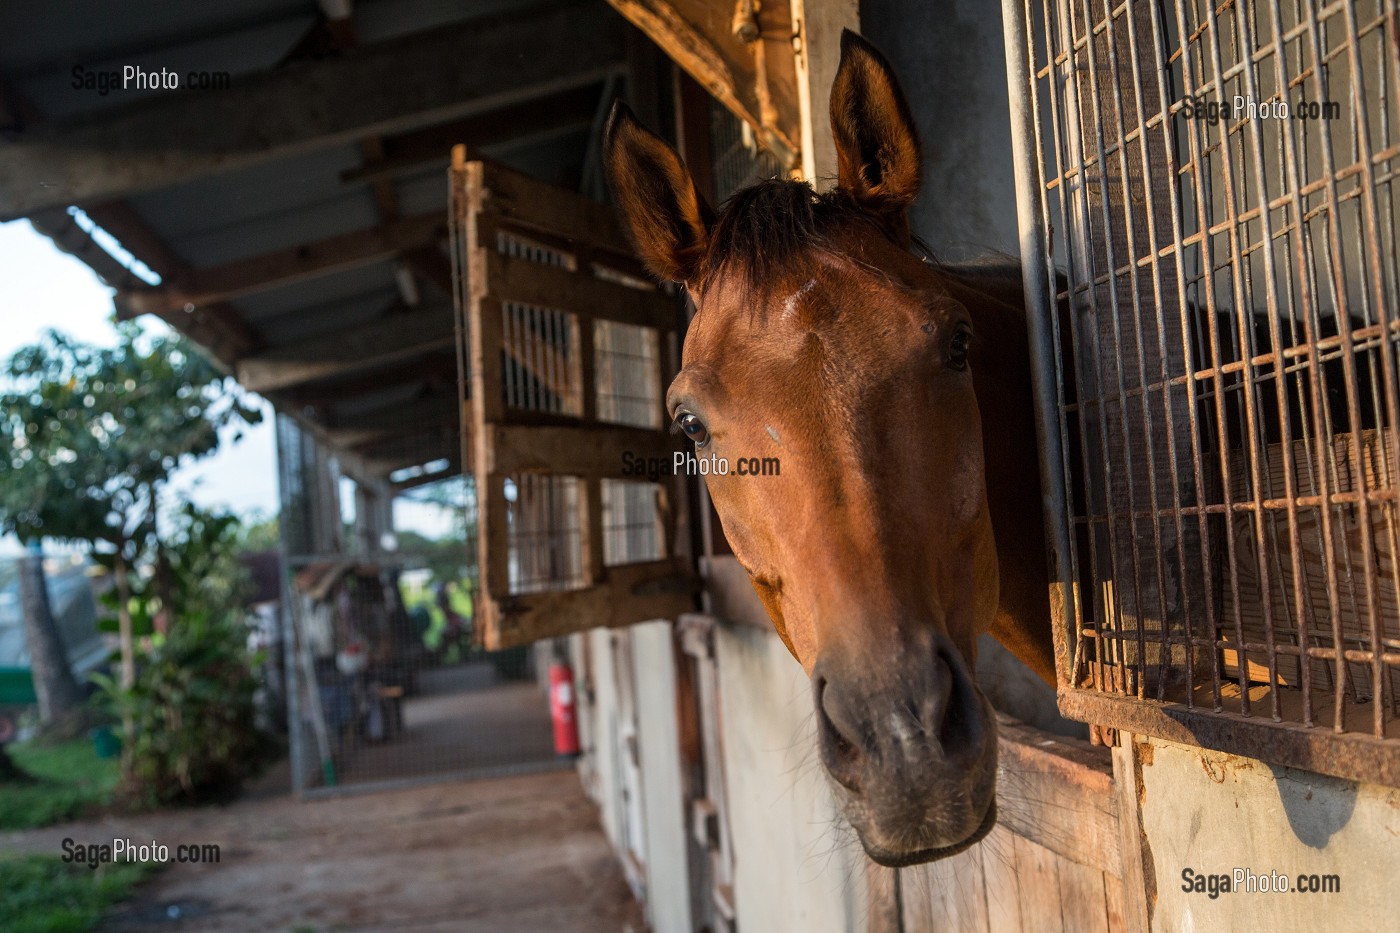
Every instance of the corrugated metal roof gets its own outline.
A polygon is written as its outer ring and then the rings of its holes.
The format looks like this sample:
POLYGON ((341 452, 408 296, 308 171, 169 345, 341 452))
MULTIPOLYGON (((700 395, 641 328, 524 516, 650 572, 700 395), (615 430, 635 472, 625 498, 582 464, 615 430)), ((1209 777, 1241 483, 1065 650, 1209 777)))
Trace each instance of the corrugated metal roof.
MULTIPOLYGON (((114 91, 105 95, 73 87, 73 68, 105 72, 130 64, 145 68, 228 72, 233 81, 276 71, 290 60, 357 54, 376 44, 497 15, 519 17, 571 5, 614 20, 619 37, 624 23, 600 0, 563 4, 555 0, 362 0, 353 7, 353 49, 334 48, 349 32, 330 29, 312 0, 225 0, 219 3, 174 4, 157 0, 131 0, 103 15, 100 29, 94 28, 93 4, 80 0, 0 5, 0 90, 28 110, 26 125, 65 127, 143 107, 162 106, 160 91, 114 91)), ((164 245, 166 256, 196 272, 374 228, 386 221, 386 204, 398 218, 447 213, 446 148, 434 162, 403 166, 376 186, 374 179, 345 183, 341 174, 364 165, 375 141, 302 146, 297 152, 123 197, 120 210, 164 245)), ((390 313, 404 313, 393 261, 378 261, 233 296, 220 313, 235 314, 258 353, 322 335, 330 338, 390 313)), ((512 146, 507 118, 504 135, 483 150, 536 177, 576 186, 590 136, 587 128, 598 110, 596 101, 561 120, 558 132, 539 131, 512 146)), ((445 383, 441 375, 378 388, 373 373, 403 374, 402 360, 394 368, 368 367, 356 381, 338 373, 334 378, 357 393, 311 411, 298 406, 298 414, 322 419, 410 399, 445 383)), ((176 277, 166 261, 113 228, 118 239, 171 284, 176 277)), ((420 305, 448 315, 445 297, 425 274, 416 276, 420 305)), ((438 348, 426 353, 423 365, 435 371, 453 359, 438 348)), ((531 55, 521 55, 520 83, 527 87, 533 80, 531 55)), ((274 403, 300 398, 294 391, 271 392, 274 403)), ((456 407, 454 390, 443 393, 443 405, 456 407)), ((410 67, 400 77, 411 86, 416 79, 410 67)), ((248 139, 258 138, 254 121, 248 139)), ((200 98, 186 94, 192 107, 200 98)))

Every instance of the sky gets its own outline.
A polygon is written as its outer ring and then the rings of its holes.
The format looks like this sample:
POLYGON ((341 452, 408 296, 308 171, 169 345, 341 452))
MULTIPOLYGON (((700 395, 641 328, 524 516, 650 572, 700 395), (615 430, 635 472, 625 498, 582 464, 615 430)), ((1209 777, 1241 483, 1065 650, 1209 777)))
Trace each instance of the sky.
MULTIPOLYGON (((88 344, 114 345, 112 290, 81 261, 58 250, 48 238, 36 232, 25 219, 0 225, 0 360, 6 360, 15 350, 38 340, 43 332, 52 327, 88 344)), ((245 515, 274 515, 278 508, 274 421, 271 406, 263 402, 264 419, 257 427, 228 428, 218 453, 178 471, 171 485, 204 507, 230 510, 245 515), (241 441, 233 442, 237 429, 243 433, 241 441)), ((395 506, 395 524, 433 536, 446 533, 451 521, 436 507, 400 499, 395 506)), ((0 554, 16 554, 21 548, 13 537, 0 538, 0 554)), ((151 333, 168 330, 163 322, 147 317, 142 322, 151 333)))

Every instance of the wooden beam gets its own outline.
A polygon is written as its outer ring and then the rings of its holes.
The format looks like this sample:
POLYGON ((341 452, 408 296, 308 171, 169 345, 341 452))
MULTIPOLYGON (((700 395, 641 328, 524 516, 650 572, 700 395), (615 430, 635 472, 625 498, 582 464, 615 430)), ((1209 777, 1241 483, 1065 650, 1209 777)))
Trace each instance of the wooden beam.
MULTIPOLYGON (((190 312, 180 309, 163 309, 158 316, 175 329, 203 347, 222 371, 231 374, 238 358, 260 346, 260 338, 235 310, 226 304, 216 303, 190 312)), ((54 209, 37 214, 29 219, 37 231, 49 237, 58 248, 77 257, 109 284, 120 287, 135 279, 135 275, 109 254, 65 211, 54 209)), ((155 236, 130 208, 120 209, 114 205, 105 205, 103 209, 89 214, 91 219, 121 242, 123 246, 149 265, 148 257, 166 260, 166 266, 173 275, 181 276, 183 267, 169 265, 173 255, 167 248, 154 249, 155 236), (138 247, 144 247, 147 252, 137 252, 138 247)), ((167 273, 152 265, 163 276, 167 273)))
POLYGON ((317 409, 319 414, 328 406, 349 398, 379 392, 393 387, 426 382, 435 392, 455 391, 457 384, 457 362, 454 350, 450 346, 425 355, 368 367, 363 371, 336 374, 276 392, 278 401, 290 407, 317 409))
POLYGON ((396 495, 423 486, 431 484, 461 475, 461 465, 459 459, 451 459, 447 468, 439 472, 427 473, 397 482, 390 482, 390 491, 396 495))
POLYGON ((608 0, 609 4, 641 30, 733 114, 751 125, 763 145, 787 168, 801 168, 801 118, 798 97, 790 0, 770 0, 754 5, 751 40, 737 35, 735 4, 698 0, 608 0))
POLYGON ((184 285, 121 289, 118 302, 135 313, 159 313, 192 305, 198 307, 229 300, 248 294, 393 258, 406 250, 430 244, 446 234, 446 213, 434 212, 428 215, 394 220, 374 228, 329 237, 318 241, 209 268, 190 270, 184 285))
POLYGON ((620 627, 651 619, 672 619, 695 608, 690 579, 693 572, 684 558, 670 558, 661 560, 608 567, 605 581, 585 588, 514 596, 504 601, 484 598, 476 616, 482 626, 485 648, 493 650, 525 644, 545 638, 569 634, 598 626, 620 627))
POLYGON ((117 197, 176 184, 308 150, 347 143, 369 135, 397 133, 518 104, 570 88, 591 85, 620 70, 624 55, 620 24, 589 3, 544 11, 533 10, 474 21, 352 50, 337 58, 291 64, 282 69, 241 78, 221 92, 182 90, 63 122, 28 129, 17 140, 0 148, 0 222, 46 209, 117 197))
POLYGON ((562 91, 526 104, 506 108, 384 139, 382 155, 356 168, 343 171, 340 177, 347 184, 367 181, 435 163, 448 167, 452 145, 463 143, 477 150, 542 136, 589 129, 599 93, 596 84, 562 91))
MULTIPOLYGON (((401 433, 423 427, 458 423, 462 416, 452 395, 429 395, 411 402, 402 402, 348 415, 338 415, 329 417, 326 427, 332 437, 337 437, 343 431, 373 431, 380 434, 401 433)), ((347 448, 357 445, 347 443, 347 448)))
POLYGON ((455 334, 452 310, 441 305, 431 305, 408 313, 391 315, 346 331, 297 341, 239 360, 236 377, 249 391, 264 392, 287 388, 308 381, 359 371, 375 366, 415 357, 428 352, 452 346, 455 334))
POLYGON ((371 471, 380 476, 386 476, 394 471, 422 465, 440 459, 452 460, 460 455, 460 437, 456 428, 437 428, 390 439, 355 449, 354 453, 363 458, 371 471))
POLYGON ((639 289, 597 277, 589 270, 573 271, 503 254, 491 249, 484 257, 487 294, 500 301, 567 310, 594 320, 606 320, 638 326, 663 329, 673 327, 677 314, 676 300, 655 288, 639 289))
MULTIPOLYGON (((154 312, 156 316, 206 349, 225 372, 233 373, 238 358, 261 347, 262 338, 232 306, 224 302, 213 302, 187 311, 182 306, 159 309, 154 312)), ((123 247, 161 276, 163 287, 175 289, 187 288, 192 275, 187 263, 125 200, 118 200, 92 206, 85 211, 94 222, 116 238, 123 247)), ((134 311, 122 303, 120 289, 114 303, 119 319, 129 319, 134 311)))
POLYGON ((630 454, 634 461, 661 457, 666 468, 670 468, 672 455, 680 447, 677 439, 660 430, 620 426, 581 425, 577 426, 525 426, 487 425, 487 444, 490 472, 509 474, 525 472, 542 472, 612 478, 637 478, 626 476, 624 454, 630 454))
POLYGON ((126 201, 117 200, 89 206, 84 212, 98 225, 110 233, 130 252, 161 277, 163 286, 184 287, 191 273, 188 264, 126 201))

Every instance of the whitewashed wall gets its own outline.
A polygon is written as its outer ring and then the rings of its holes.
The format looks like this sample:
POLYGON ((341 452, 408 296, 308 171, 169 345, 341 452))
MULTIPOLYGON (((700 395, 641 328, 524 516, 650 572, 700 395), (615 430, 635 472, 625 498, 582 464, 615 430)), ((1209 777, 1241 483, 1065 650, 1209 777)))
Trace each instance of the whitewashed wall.
POLYGON ((725 624, 716 630, 715 649, 719 680, 730 829, 735 853, 735 901, 739 930, 771 931, 800 930, 809 933, 842 933, 866 929, 866 859, 850 829, 840 819, 815 750, 811 687, 807 677, 773 630, 725 624))
POLYGON ((1238 929, 1321 930, 1400 930, 1400 790, 1348 781, 1140 736, 1132 747, 1141 789, 1139 794, 1149 891, 1156 889, 1151 928, 1158 933, 1238 929), (1229 893, 1216 897, 1183 891, 1182 869, 1231 875, 1238 866, 1262 875, 1274 870, 1294 877, 1299 873, 1340 875, 1340 893, 1229 893))

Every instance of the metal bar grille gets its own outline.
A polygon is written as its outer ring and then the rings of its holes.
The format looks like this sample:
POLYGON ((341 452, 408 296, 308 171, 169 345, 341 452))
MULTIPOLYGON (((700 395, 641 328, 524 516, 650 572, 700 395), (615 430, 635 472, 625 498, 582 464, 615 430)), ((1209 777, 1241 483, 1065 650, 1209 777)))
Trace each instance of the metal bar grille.
MULTIPOLYGON (((1071 706, 1108 724, 1123 703, 1089 704, 1092 695, 1125 697, 1211 715, 1392 742, 1400 735, 1400 548, 1397 347, 1400 343, 1396 173, 1400 165, 1400 21, 1395 0, 1322 4, 1309 0, 1254 3, 1010 0, 1011 79, 1024 81, 1022 166, 1036 193, 1022 202, 1024 250, 1043 253, 1029 268, 1064 270, 1039 282, 1060 312, 1032 325, 1048 331, 1040 403, 1055 419, 1045 450, 1060 486, 1063 676, 1071 706)), ((1400 770, 1400 741, 1383 756, 1363 755, 1393 781, 1400 770)), ((1320 768, 1355 775, 1354 761, 1320 768)))
POLYGON ((575 589, 588 583, 584 567, 580 499, 581 482, 578 477, 549 475, 524 474, 506 481, 506 491, 509 552, 509 593, 520 594, 575 589))
POLYGON ((650 428, 661 428, 664 409, 660 381, 660 365, 657 330, 608 321, 596 321, 594 338, 597 403, 597 416, 600 421, 650 428))
POLYGON ((603 479, 601 483, 604 541, 604 563, 608 566, 654 560, 664 557, 664 527, 658 501, 663 489, 655 482, 603 479))

